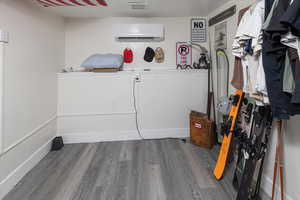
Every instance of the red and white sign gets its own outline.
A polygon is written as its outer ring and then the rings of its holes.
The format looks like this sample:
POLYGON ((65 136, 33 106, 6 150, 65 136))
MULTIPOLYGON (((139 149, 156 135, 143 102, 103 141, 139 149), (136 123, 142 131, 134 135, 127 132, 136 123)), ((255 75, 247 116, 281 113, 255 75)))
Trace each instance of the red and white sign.
POLYGON ((176 65, 187 66, 192 66, 192 46, 185 42, 177 42, 176 45, 176 65))
POLYGON ((202 124, 198 123, 194 123, 194 127, 200 129, 202 129, 202 124))

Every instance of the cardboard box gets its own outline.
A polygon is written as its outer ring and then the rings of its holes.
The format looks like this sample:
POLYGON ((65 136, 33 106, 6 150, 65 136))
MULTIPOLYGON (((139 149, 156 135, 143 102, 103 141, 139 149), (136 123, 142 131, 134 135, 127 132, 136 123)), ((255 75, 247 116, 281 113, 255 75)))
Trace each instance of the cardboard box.
POLYGON ((208 118, 206 114, 194 111, 191 111, 190 116, 190 135, 191 143, 199 146, 205 148, 212 149, 216 142, 215 126, 213 121, 209 119, 208 118))

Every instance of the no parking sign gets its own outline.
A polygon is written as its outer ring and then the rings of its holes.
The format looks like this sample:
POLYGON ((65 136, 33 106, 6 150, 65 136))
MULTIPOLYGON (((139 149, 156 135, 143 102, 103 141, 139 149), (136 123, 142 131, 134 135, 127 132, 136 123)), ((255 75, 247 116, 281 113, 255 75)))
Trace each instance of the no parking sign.
POLYGON ((192 46, 185 42, 177 42, 176 45, 176 62, 177 66, 179 65, 184 66, 188 66, 186 65, 192 66, 192 46))

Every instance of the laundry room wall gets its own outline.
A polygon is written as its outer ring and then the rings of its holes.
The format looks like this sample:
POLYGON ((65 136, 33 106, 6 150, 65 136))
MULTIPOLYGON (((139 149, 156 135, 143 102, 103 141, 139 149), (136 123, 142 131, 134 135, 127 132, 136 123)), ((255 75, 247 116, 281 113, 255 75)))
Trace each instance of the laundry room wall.
MULTIPOLYGON (((300 149, 299 145, 300 143, 300 134, 298 133, 300 128, 299 122, 300 118, 298 117, 293 117, 284 125, 286 126, 285 133, 285 155, 286 191, 287 194, 286 199, 289 200, 296 200, 300 199, 299 187, 300 179, 300 171, 298 170, 300 163, 299 158, 298 160, 300 149)), ((230 64, 230 76, 229 80, 230 82, 232 77, 233 71, 234 57, 231 52, 232 52, 232 47, 233 39, 235 35, 237 26, 238 14, 239 10, 249 6, 258 1, 256 0, 233 0, 211 13, 208 18, 210 18, 229 8, 234 5, 237 5, 237 13, 233 16, 227 19, 227 35, 228 33, 227 41, 228 47, 226 51, 229 58, 230 64)), ((272 140, 271 140, 267 159, 266 160, 263 181, 262 186, 265 192, 269 195, 271 195, 272 188, 273 170, 274 163, 275 159, 275 150, 277 142, 276 140, 277 136, 276 126, 274 126, 272 133, 272 140)), ((215 37, 214 33, 215 29, 215 25, 209 28, 209 33, 211 37, 211 41, 212 55, 214 66, 216 66, 214 43, 215 37)), ((234 87, 230 87, 232 92, 234 87)), ((280 198, 277 194, 277 199, 281 199, 280 198)), ((280 194, 278 189, 276 193, 280 194)))
POLYGON ((3 143, 0 153, 0 199, 45 155, 47 154, 50 146, 50 142, 56 134, 57 81, 56 74, 63 64, 64 60, 64 22, 63 18, 54 16, 44 11, 41 11, 28 1, 12 0, 2 0, 0 3, 0 29, 9 32, 9 43, 5 45, 4 67, 4 83, 0 83, 2 88, 4 84, 4 128, 1 132, 3 143))
MULTIPOLYGON (((191 17, 136 18, 115 17, 100 19, 81 19, 75 18, 66 20, 66 66, 75 68, 80 66, 84 59, 95 53, 117 53, 122 54, 124 48, 129 47, 134 51, 134 63, 124 65, 124 70, 150 68, 152 72, 121 72, 107 75, 103 74, 72 73, 58 75, 59 90, 58 107, 58 134, 62 135, 67 142, 79 142, 113 140, 140 139, 137 133, 137 127, 145 138, 188 137, 189 124, 188 115, 191 110, 205 111, 207 90, 207 70, 188 70, 176 71, 176 42, 191 41, 191 17), (163 24, 165 29, 165 40, 161 42, 117 42, 113 36, 112 26, 119 23, 126 23, 131 24, 138 23, 163 24), (160 64, 154 62, 148 63, 143 60, 145 50, 147 46, 154 48, 163 47, 165 54, 165 62, 160 64), (141 77, 139 82, 133 85, 135 76, 141 77), (135 99, 137 110, 133 107, 135 99), (80 95, 82 90, 84 95, 80 95), (136 124, 136 114, 138 119, 136 124)), ((198 61, 200 51, 193 48, 194 61, 198 61)), ((208 43, 203 44, 207 47, 208 43)))
MULTIPOLYGON (((191 17, 168 17, 160 18, 156 17, 152 18, 137 18, 115 17, 110 18, 96 19, 97 18, 82 19, 74 18, 66 20, 66 56, 65 63, 66 67, 71 67, 75 68, 79 67, 85 58, 95 53, 116 53, 123 54, 123 49, 127 47, 132 48, 134 55, 134 59, 133 63, 124 65, 125 70, 134 68, 141 69, 145 68, 156 69, 176 69, 176 42, 189 41, 191 40, 191 17), (161 42, 152 42, 148 43, 142 42, 119 42, 115 41, 112 31, 112 25, 120 23, 146 23, 163 24, 165 28, 165 40, 161 42), (158 64, 153 61, 151 64, 143 60, 145 50, 148 46, 153 48, 155 50, 156 47, 163 47, 165 54, 165 62, 161 64, 158 64)), ((195 61, 198 60, 200 52, 193 48, 193 56, 195 61)), ((207 46, 208 42, 201 45, 207 46)))

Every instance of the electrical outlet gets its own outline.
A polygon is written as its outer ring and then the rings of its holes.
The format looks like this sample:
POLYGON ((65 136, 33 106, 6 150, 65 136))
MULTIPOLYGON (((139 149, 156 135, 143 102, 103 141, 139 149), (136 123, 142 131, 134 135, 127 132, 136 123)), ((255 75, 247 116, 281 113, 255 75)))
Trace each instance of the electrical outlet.
POLYGON ((5 31, 0 30, 0 42, 8 43, 9 41, 9 33, 5 31))
POLYGON ((141 82, 141 75, 140 74, 136 74, 135 80, 137 83, 141 82))

